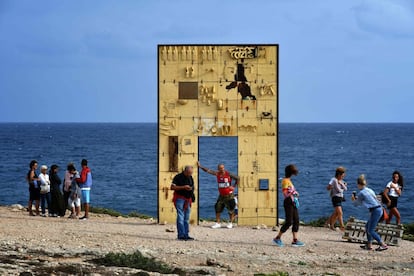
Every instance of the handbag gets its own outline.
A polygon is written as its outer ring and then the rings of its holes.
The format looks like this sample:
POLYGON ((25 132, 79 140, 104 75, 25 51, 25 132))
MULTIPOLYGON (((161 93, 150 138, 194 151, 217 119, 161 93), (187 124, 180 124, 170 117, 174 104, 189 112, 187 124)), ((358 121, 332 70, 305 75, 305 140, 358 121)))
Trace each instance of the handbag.
POLYGON ((300 205, 299 200, 297 196, 294 196, 293 203, 296 208, 299 209, 300 205))
POLYGON ((50 185, 48 184, 41 184, 40 187, 40 192, 41 194, 45 194, 50 192, 50 185))
POLYGON ((384 207, 382 207, 383 211, 383 214, 381 218, 380 217, 380 221, 388 221, 389 219, 389 215, 387 211, 384 207))

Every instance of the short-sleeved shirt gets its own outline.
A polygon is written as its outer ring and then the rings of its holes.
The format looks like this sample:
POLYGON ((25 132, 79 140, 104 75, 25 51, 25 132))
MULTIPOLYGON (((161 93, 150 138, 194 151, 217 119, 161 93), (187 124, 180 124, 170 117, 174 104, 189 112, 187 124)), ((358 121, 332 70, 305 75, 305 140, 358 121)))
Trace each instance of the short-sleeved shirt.
MULTIPOLYGON (((184 186, 188 185, 194 189, 194 184, 193 177, 184 175, 184 173, 178 173, 174 178, 172 182, 174 184, 177 186, 184 186)), ((186 198, 191 198, 193 193, 193 190, 188 191, 186 190, 180 190, 174 192, 186 198)))
POLYGON ((285 198, 292 196, 292 194, 296 191, 294 186, 292 182, 289 178, 283 178, 281 183, 282 189, 283 194, 285 198))
POLYGON ((343 192, 347 190, 347 187, 343 181, 341 179, 340 181, 336 178, 332 178, 330 184, 331 186, 332 184, 331 196, 334 197, 342 197, 344 196, 343 192))
MULTIPOLYGON (((387 189, 388 187, 389 191, 388 195, 394 197, 399 197, 398 192, 397 194, 396 189, 391 187, 391 186, 393 183, 392 181, 388 183, 386 187, 387 189)), ((394 184, 398 186, 398 189, 402 189, 401 188, 399 185, 400 184, 394 184)))
POLYGON ((333 184, 336 180, 336 178, 334 177, 332 178, 331 179, 328 184, 328 186, 330 186, 329 192, 331 197, 333 197, 333 184))

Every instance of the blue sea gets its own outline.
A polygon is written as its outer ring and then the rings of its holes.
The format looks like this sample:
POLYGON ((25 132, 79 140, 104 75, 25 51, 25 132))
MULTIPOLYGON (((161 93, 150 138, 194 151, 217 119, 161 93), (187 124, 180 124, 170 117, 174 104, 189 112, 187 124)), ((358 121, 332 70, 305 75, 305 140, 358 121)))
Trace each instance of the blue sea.
MULTIPOLYGON (((61 178, 68 162, 75 162, 80 169, 80 159, 87 158, 93 173, 94 181, 92 205, 114 209, 126 214, 132 211, 157 216, 157 127, 155 123, 146 124, 140 123, 111 124, 95 123, 40 123, 2 123, 0 127, 0 205, 18 204, 27 205, 28 191, 25 178, 30 160, 37 159, 40 165, 45 164, 49 166, 55 163, 61 166, 61 178)), ((363 219, 367 217, 367 209, 353 207, 350 199, 352 192, 357 189, 355 183, 359 174, 366 174, 369 186, 379 193, 391 179, 392 172, 397 168, 404 175, 405 183, 404 193, 399 202, 399 207, 403 222, 414 222, 414 213, 412 212, 414 191, 411 187, 414 176, 412 169, 414 162, 414 124, 295 124, 281 123, 279 127, 279 177, 283 177, 283 168, 290 163, 295 163, 301 172, 293 181, 301 195, 300 220, 308 221, 329 215, 332 210, 329 195, 325 189, 337 166, 345 166, 347 170, 347 180, 349 187, 344 205, 344 217, 354 216, 363 219)), ((207 167, 215 168, 218 163, 224 162, 228 170, 237 173, 237 138, 216 138, 206 137, 200 139, 200 161, 207 167)), ((217 191, 214 177, 200 171, 200 218, 213 218, 217 191)), ((282 200, 279 200, 280 218, 284 218, 282 200)))

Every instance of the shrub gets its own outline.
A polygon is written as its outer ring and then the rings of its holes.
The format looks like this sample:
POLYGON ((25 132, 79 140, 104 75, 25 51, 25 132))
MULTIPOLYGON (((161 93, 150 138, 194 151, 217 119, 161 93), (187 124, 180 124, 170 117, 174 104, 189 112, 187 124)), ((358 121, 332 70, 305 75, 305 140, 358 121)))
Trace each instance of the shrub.
POLYGON ((129 217, 134 217, 144 219, 149 219, 153 217, 143 214, 141 214, 135 211, 131 212, 126 216, 129 217))
POLYGON ((106 208, 98 207, 92 207, 91 205, 90 210, 90 212, 97 214, 105 214, 116 217, 123 216, 122 213, 119 212, 115 210, 106 208))
POLYGON ((326 222, 328 219, 328 217, 321 217, 321 218, 314 220, 311 221, 306 224, 307 226, 318 227, 324 227, 326 222))
POLYGON ((403 239, 411 241, 414 241, 414 223, 409 223, 411 224, 405 224, 403 225, 404 229, 403 239))
POLYGON ((173 268, 166 264, 162 262, 155 260, 155 258, 144 257, 140 251, 137 251, 131 254, 121 253, 108 253, 103 257, 92 261, 98 264, 106 266, 126 267, 140 269, 150 272, 157 272, 163 274, 175 274, 184 275, 183 271, 173 268))

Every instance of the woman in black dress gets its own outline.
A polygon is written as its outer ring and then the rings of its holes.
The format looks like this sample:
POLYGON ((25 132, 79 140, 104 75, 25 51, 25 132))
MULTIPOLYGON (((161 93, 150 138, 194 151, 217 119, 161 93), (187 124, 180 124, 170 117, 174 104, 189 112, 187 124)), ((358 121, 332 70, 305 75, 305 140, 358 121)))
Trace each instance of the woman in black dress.
POLYGON ((59 168, 57 165, 52 165, 49 174, 50 181, 51 187, 50 186, 51 192, 51 203, 50 212, 52 216, 56 217, 60 217, 65 215, 63 196, 61 192, 60 185, 63 183, 57 173, 59 168))

